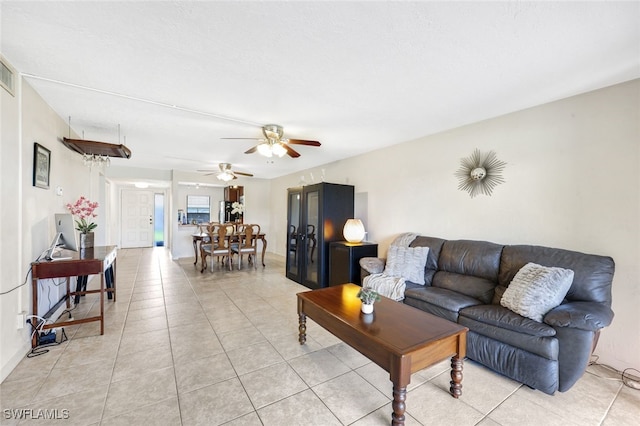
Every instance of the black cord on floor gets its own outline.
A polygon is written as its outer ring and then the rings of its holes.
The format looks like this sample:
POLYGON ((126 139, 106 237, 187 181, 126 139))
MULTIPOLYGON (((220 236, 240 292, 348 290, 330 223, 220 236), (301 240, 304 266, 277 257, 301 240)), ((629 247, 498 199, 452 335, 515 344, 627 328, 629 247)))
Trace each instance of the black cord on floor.
POLYGON ((592 372, 589 373, 603 379, 613 380, 620 381, 627 387, 634 390, 640 390, 640 381, 636 377, 640 377, 640 375, 635 377, 627 374, 627 371, 634 371, 640 374, 640 371, 634 368, 627 368, 621 372, 610 366, 605 364, 598 363, 599 356, 595 355, 591 356, 595 358, 589 362, 588 366, 599 366, 605 368, 614 372, 621 375, 621 379, 613 378, 608 378, 600 376, 592 372))
POLYGON ((58 342, 54 342, 42 345, 39 345, 34 348, 27 354, 27 358, 31 358, 42 355, 50 351, 46 348, 59 345, 68 340, 65 330, 62 327, 61 332, 61 340, 58 342))

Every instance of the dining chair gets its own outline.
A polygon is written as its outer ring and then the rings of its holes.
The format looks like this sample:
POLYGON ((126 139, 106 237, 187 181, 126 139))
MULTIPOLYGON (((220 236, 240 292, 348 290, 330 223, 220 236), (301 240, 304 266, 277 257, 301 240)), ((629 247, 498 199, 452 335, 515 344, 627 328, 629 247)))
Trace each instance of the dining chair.
POLYGON ((239 263, 238 268, 241 269, 244 254, 249 255, 249 260, 254 266, 255 270, 257 267, 257 238, 260 233, 260 226, 257 224, 246 224, 244 227, 244 232, 238 235, 238 241, 231 244, 232 251, 239 255, 239 263))
POLYGON ((213 258, 216 257, 220 258, 223 262, 228 262, 230 271, 232 267, 231 257, 232 259, 231 243, 230 239, 233 238, 234 230, 233 225, 227 224, 214 224, 207 227, 207 232, 210 243, 201 245, 201 254, 202 264, 201 273, 207 268, 207 264, 206 260, 207 256, 211 256, 211 268, 213 271, 213 258))

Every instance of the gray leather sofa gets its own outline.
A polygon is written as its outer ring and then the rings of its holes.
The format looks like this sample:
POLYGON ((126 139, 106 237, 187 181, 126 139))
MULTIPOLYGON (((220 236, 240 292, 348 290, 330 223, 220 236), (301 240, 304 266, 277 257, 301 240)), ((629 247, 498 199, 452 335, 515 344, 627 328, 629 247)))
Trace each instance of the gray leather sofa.
MULTIPOLYGON (((404 303, 468 327, 467 357, 505 376, 548 394, 569 390, 585 371, 601 329, 611 324, 614 314, 611 308, 611 288, 614 271, 614 260, 608 257, 538 246, 522 245, 502 245, 484 241, 455 240, 449 241, 438 238, 419 236, 409 246, 426 246, 430 248, 425 268, 425 286, 407 282, 404 303), (542 323, 523 317, 500 305, 502 295, 517 272, 528 262, 574 270, 574 280, 563 302, 545 315, 542 323)), ((372 259, 368 258, 368 271, 362 268, 362 278, 372 272, 381 272, 385 259, 379 259, 379 271, 371 271, 372 259)))

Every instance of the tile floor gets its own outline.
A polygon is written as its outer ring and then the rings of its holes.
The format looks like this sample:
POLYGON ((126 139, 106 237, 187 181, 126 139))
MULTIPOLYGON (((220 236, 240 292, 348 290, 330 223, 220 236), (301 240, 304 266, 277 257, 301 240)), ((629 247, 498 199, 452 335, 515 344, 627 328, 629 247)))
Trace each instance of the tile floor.
MULTIPOLYGON (((98 322, 65 328, 70 340, 40 356, 24 359, 1 385, 2 425, 150 425, 383 425, 391 423, 391 385, 387 373, 309 320, 307 344, 301 347, 297 340, 296 292, 309 290, 285 278, 283 257, 268 254, 267 267, 255 270, 245 264, 241 271, 216 268, 201 274, 188 258, 173 262, 164 248, 119 250, 117 263, 117 302, 107 302, 105 335, 100 336, 98 322), (34 417, 43 409, 67 420, 13 419, 9 409, 31 409, 34 417)), ((449 363, 445 361, 413 375, 407 398, 407 425, 636 425, 640 416, 640 392, 623 386, 619 381, 587 374, 568 392, 550 396, 518 384, 469 361, 465 362, 462 398, 457 400, 448 395, 449 363)), ((73 313, 76 318, 97 312, 96 295, 85 296, 73 313)), ((595 374, 611 376, 605 369, 589 367, 595 374)))

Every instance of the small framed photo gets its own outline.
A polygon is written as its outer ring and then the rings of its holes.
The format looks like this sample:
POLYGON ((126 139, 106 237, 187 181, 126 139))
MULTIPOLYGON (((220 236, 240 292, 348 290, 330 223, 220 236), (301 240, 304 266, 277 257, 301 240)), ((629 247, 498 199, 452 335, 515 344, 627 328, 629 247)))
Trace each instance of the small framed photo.
POLYGON ((51 155, 51 151, 37 143, 34 143, 34 151, 33 174, 33 186, 45 189, 49 189, 50 183, 50 173, 51 155))

